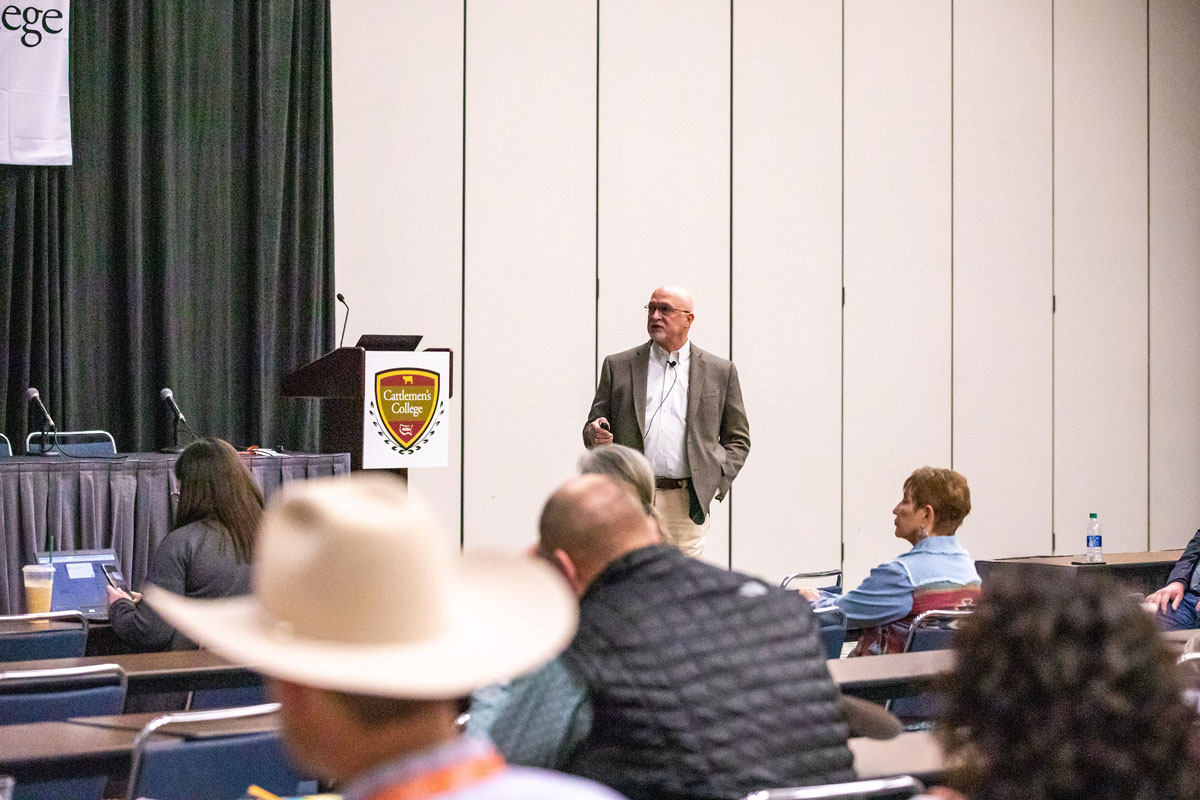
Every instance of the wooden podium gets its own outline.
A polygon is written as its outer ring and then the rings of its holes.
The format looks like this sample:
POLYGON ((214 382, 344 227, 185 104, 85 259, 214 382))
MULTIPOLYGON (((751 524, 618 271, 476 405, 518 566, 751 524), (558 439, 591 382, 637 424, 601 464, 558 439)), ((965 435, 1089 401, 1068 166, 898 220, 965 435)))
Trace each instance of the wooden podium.
MULTIPOLYGON (((321 453, 349 452, 351 460, 351 470, 363 469, 363 432, 365 366, 367 350, 384 351, 414 351, 421 336, 397 336, 363 335, 354 347, 340 347, 288 374, 282 381, 281 392, 286 397, 318 398, 321 402, 319 449, 321 453)), ((391 470, 407 478, 407 469, 391 470)), ((449 388, 452 395, 452 383, 449 388)))

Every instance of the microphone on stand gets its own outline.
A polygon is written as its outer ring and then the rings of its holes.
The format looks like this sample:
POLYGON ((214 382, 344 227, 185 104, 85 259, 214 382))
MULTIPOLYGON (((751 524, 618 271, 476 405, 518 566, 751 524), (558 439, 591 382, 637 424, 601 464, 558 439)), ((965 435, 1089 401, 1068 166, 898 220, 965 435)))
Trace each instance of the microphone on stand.
POLYGON ((176 402, 172 390, 166 387, 160 391, 160 397, 171 409, 177 421, 186 425, 186 419, 176 402))
POLYGON ((172 424, 172 441, 170 446, 161 448, 161 453, 181 454, 184 448, 178 444, 179 425, 183 425, 194 440, 195 436, 187 424, 186 418, 175 400, 172 390, 168 387, 164 387, 159 394, 161 400, 166 403, 173 415, 172 424))
POLYGON ((41 437, 37 454, 44 455, 52 455, 57 441, 56 426, 50 414, 41 399, 38 390, 33 387, 29 387, 25 394, 27 401, 34 401, 41 411, 43 423, 41 427, 41 437), (55 442, 48 442, 50 431, 55 431, 55 442))
POLYGON ((344 345, 344 340, 349 314, 349 307, 345 300, 343 293, 337 293, 336 298, 346 309, 343 326, 339 343, 339 348, 344 345))
POLYGON ((29 387, 25 393, 27 401, 35 401, 44 418, 45 423, 45 427, 55 431, 56 426, 50 414, 42 401, 38 390, 33 387, 29 387))

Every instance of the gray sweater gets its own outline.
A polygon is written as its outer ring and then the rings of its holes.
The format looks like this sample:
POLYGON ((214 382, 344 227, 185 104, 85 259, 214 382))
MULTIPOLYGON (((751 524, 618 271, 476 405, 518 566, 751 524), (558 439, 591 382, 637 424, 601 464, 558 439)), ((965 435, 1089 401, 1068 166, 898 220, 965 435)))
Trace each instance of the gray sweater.
MULTIPOLYGON (((192 598, 223 598, 247 594, 250 590, 251 564, 238 562, 229 536, 219 522, 206 518, 169 532, 158 545, 153 554, 146 581, 170 592, 192 598)), ((116 635, 139 651, 196 649, 196 645, 163 620, 148 604, 121 599, 113 603, 109 610, 110 620, 116 635)))

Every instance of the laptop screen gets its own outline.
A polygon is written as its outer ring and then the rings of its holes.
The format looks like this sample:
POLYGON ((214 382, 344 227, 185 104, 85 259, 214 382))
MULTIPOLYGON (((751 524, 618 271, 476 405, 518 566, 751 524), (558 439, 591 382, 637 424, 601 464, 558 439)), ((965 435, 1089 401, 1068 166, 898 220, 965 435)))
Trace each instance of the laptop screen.
MULTIPOLYGON (((115 553, 112 549, 55 552, 53 562, 55 569, 51 607, 51 611, 78 610, 88 615, 107 614, 107 582, 103 569, 104 564, 117 564, 115 553)), ((51 563, 48 553, 38 552, 37 559, 39 564, 51 563)))

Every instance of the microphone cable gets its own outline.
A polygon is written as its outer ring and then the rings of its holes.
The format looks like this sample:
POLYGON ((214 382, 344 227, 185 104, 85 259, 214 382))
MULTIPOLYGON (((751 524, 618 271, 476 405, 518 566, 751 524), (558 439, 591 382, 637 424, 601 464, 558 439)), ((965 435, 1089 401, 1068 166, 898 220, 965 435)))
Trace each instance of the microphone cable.
MULTIPOLYGON (((678 378, 678 372, 676 367, 677 361, 668 361, 668 365, 672 371, 673 378, 670 386, 664 394, 646 426, 646 435, 650 432, 652 424, 661 410, 667 399, 677 382, 678 378)), ((664 371, 663 381, 665 384, 665 373, 664 371)))

